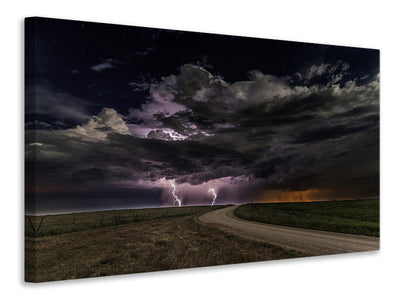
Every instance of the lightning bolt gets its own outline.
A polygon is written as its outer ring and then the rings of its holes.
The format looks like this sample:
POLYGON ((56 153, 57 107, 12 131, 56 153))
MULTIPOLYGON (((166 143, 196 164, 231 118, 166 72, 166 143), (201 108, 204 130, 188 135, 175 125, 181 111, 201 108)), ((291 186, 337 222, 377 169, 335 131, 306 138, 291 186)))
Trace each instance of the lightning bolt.
POLYGON ((217 197, 217 193, 216 195, 215 190, 216 189, 212 188, 208 190, 208 192, 213 194, 214 197, 212 202, 211 206, 213 206, 217 197))
POLYGON ((176 188, 175 183, 171 180, 170 179, 170 183, 173 188, 172 194, 174 198, 174 206, 176 202, 177 204, 178 202, 178 206, 181 207, 182 203, 182 202, 175 193, 176 192, 176 188))

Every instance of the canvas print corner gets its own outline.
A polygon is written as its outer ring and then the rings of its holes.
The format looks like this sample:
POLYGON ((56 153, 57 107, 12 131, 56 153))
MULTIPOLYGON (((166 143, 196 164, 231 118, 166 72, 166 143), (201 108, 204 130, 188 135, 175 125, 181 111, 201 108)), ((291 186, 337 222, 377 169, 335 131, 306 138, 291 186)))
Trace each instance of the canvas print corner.
POLYGON ((379 250, 380 239, 379 200, 379 154, 380 120, 379 109, 380 69, 379 50, 138 27, 34 17, 25 19, 25 280, 32 282, 40 282, 272 260, 321 255, 379 250))

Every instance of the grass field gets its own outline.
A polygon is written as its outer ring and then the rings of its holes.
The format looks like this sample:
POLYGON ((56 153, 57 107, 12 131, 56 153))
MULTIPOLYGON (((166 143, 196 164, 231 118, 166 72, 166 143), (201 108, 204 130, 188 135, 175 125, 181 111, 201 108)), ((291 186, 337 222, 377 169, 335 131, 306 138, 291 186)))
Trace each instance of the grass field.
MULTIPOLYGON (((40 216, 25 216, 25 235, 33 237, 48 236, 85 230, 131 223, 147 220, 153 220, 161 218, 200 214, 213 210, 214 208, 207 206, 194 206, 190 207, 177 207, 159 208, 133 209, 104 211, 90 212, 40 216)), ((218 206, 221 208, 226 206, 218 206)))
POLYGON ((323 202, 284 203, 264 204, 250 204, 239 207, 234 213, 237 217, 253 221, 279 225, 321 230, 363 235, 379 236, 379 199, 363 199, 361 200, 329 201, 323 202))
MULTIPOLYGON (((250 241, 201 225, 195 221, 195 216, 216 208, 206 207, 175 208, 101 212, 52 216, 44 218, 40 230, 35 234, 28 220, 26 226, 25 251, 25 281, 38 282, 134 273, 249 262, 262 261, 296 257, 301 255, 269 244, 250 241)), ((42 219, 41 217, 30 218, 36 230, 42 219)))

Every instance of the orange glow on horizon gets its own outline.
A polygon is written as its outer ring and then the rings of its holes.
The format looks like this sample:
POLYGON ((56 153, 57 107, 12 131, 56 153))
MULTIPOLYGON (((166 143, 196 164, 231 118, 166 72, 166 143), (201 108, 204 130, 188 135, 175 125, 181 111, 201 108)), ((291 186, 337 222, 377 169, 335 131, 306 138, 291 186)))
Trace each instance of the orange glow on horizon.
POLYGON ((314 188, 302 191, 293 191, 273 190, 264 191, 257 202, 259 203, 270 203, 291 202, 302 202, 323 201, 327 201, 332 200, 332 193, 330 190, 322 189, 312 189, 314 188))

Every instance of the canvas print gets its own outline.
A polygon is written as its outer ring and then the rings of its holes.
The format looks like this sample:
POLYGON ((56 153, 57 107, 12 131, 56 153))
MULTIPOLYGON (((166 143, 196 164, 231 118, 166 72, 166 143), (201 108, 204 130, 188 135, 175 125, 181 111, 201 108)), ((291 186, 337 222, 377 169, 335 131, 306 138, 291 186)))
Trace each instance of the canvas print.
POLYGON ((379 250, 379 91, 380 83, 379 50, 161 29, 34 17, 25 19, 25 281, 40 282, 199 267, 379 250))

